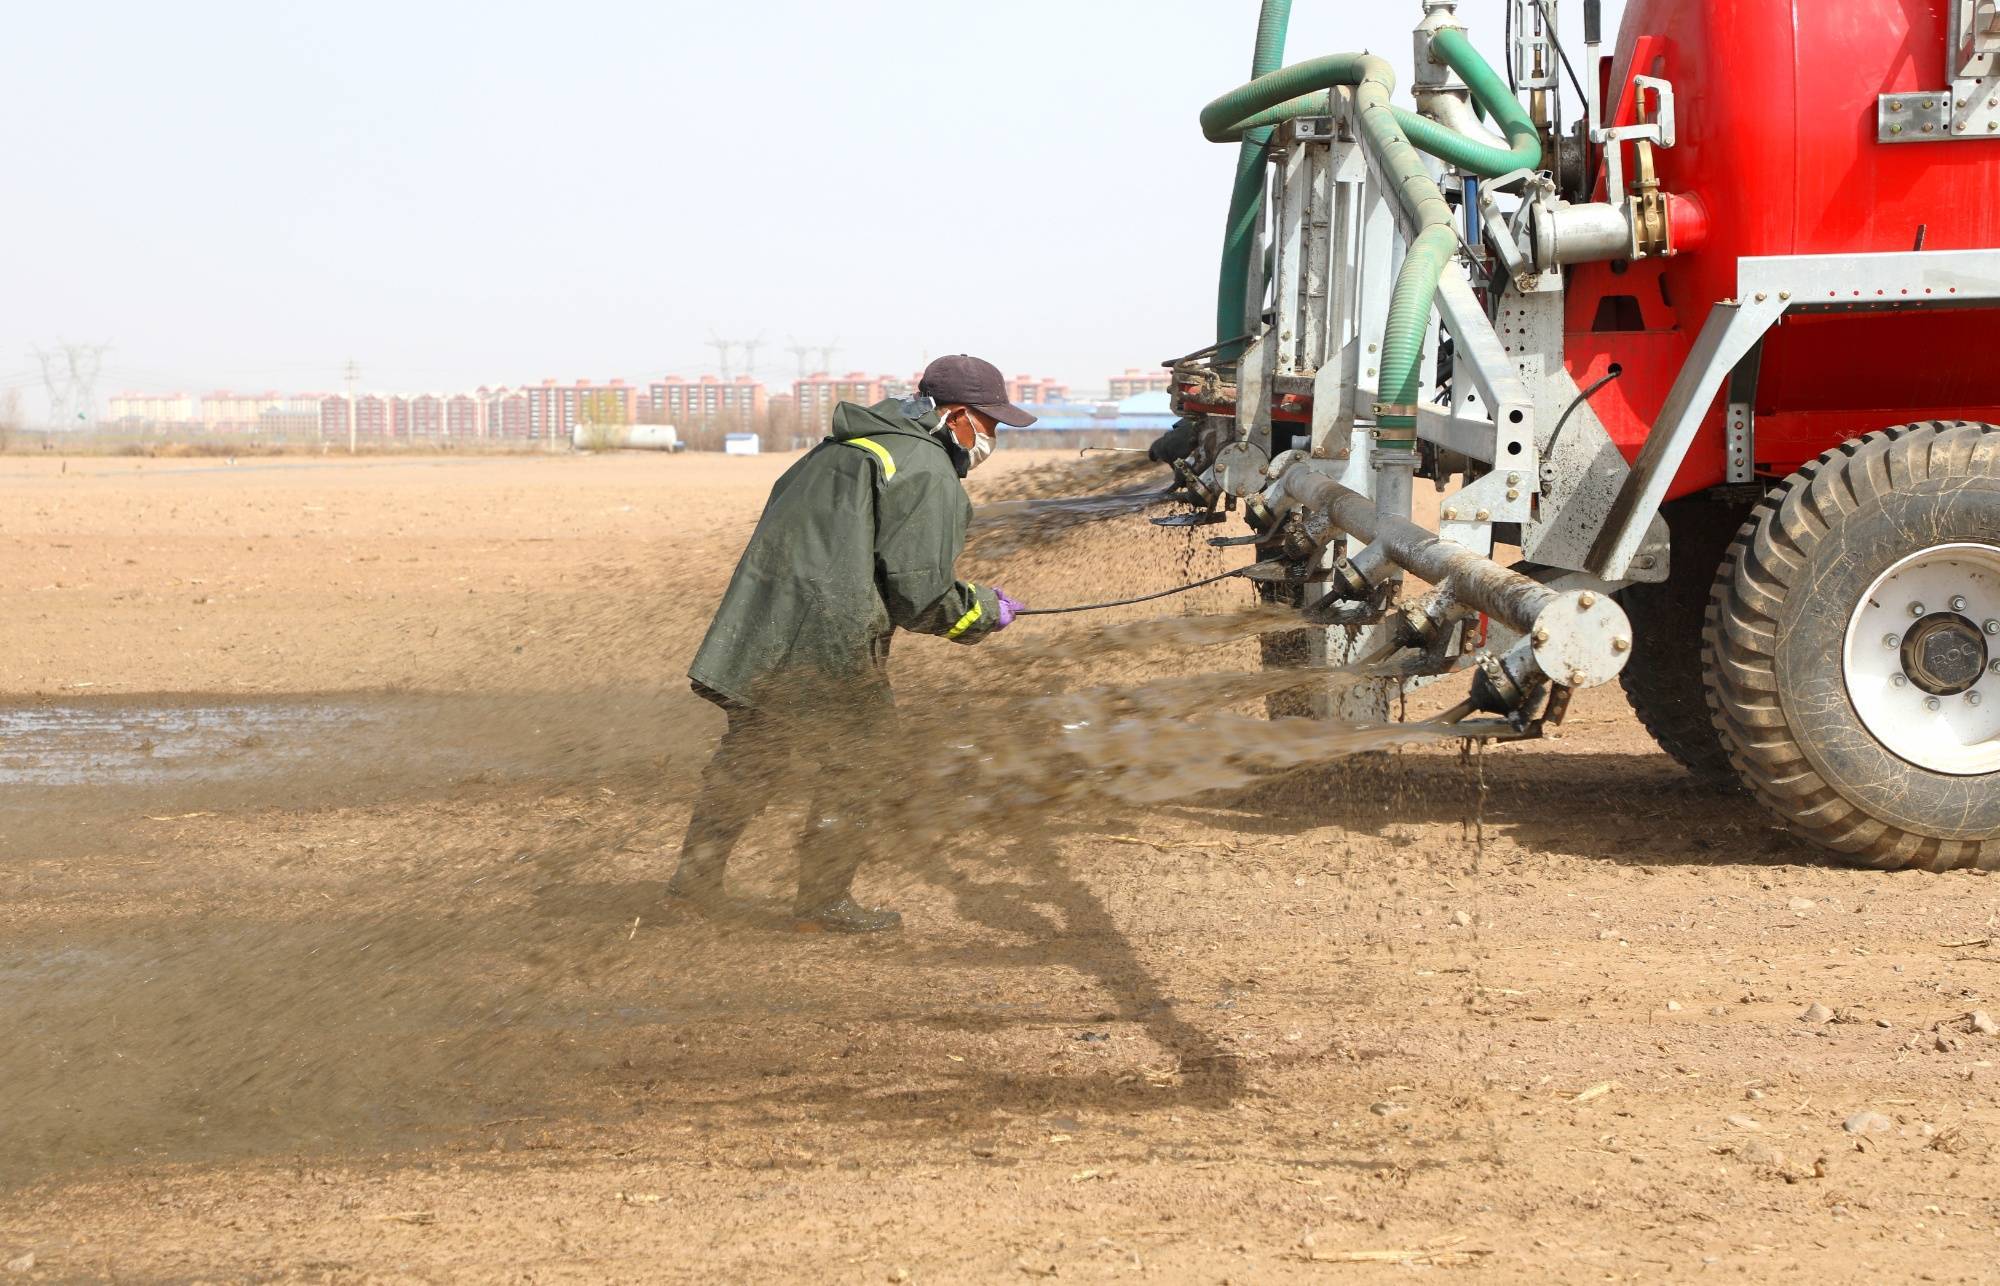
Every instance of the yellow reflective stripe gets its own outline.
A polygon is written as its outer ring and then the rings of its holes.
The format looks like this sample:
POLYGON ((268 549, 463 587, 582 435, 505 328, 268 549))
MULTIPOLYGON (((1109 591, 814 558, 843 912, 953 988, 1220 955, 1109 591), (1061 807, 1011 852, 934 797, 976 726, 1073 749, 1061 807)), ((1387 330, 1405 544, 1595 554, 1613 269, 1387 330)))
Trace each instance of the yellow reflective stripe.
POLYGON ((950 631, 946 634, 947 639, 956 639, 964 633, 982 617, 982 609, 977 599, 977 586, 969 586, 973 591, 975 598, 972 608, 962 616, 950 631))
POLYGON ((896 465, 890 452, 878 442, 865 437, 846 439, 847 444, 863 448, 875 456, 883 466, 885 482, 893 478, 896 472, 896 465))

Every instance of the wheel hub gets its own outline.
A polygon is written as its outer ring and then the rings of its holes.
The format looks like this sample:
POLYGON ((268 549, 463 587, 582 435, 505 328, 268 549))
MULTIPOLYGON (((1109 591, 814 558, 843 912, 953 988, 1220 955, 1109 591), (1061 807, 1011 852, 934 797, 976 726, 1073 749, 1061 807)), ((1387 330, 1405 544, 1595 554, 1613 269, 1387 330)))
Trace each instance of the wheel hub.
POLYGON ((1948 775, 1979 776, 2000 772, 2000 627, 2000 546, 1968 542, 1939 545, 1904 557, 1880 575, 1853 611, 1846 638, 1843 669, 1849 700, 1868 731, 1890 752, 1921 768, 1948 775))
POLYGON ((1902 668, 1912 683, 1927 693, 1939 696, 1959 696, 1971 690, 1980 682, 1988 666, 1989 649, 1980 627, 1961 615, 1938 612, 1925 618, 1911 629, 1902 647, 1902 668))

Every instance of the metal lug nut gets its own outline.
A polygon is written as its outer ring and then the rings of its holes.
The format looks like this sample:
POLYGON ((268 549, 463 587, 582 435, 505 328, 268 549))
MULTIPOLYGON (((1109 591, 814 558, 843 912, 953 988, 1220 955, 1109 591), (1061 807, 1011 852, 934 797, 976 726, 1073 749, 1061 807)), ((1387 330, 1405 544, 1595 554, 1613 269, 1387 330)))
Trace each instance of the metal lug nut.
POLYGON ((1585 591, 1580 594, 1578 601, 1581 608, 1588 609, 1594 607, 1597 601, 1597 597, 1594 592, 1589 591, 1585 591))
POLYGON ((1928 697, 1924 703, 1925 707, 1928 711, 1935 712, 1940 711, 1942 703, 1937 697, 1928 697))
POLYGON ((1908 686, 1908 680, 1906 676, 1900 673, 1893 676, 1891 680, 1893 686, 1897 688, 1902 688, 1908 686))
POLYGON ((2000 619, 1986 621, 1984 625, 1984 632, 1990 636, 2000 636, 2000 619))
POLYGON ((1989 669, 1990 673, 1996 676, 2000 676, 2000 660, 1995 660, 1991 665, 1989 669))
POLYGON ((1520 497, 1520 491, 1516 488, 1510 488, 1505 495, 1510 502, 1518 501, 1520 497))
POLYGON ((1447 521, 1456 521, 1458 515, 1456 509, 1447 509, 1443 511, 1443 518, 1447 521))
POLYGON ((1580 669, 1572 672, 1569 686, 1574 687, 1579 687, 1586 686, 1588 681, 1588 676, 1586 672, 1580 669))
POLYGON ((1889 649, 1894 650, 1900 647, 1901 643, 1900 636, 1892 633, 1884 636, 1884 646, 1889 649))
POLYGON ((1518 473, 1510 473, 1507 477, 1507 485, 1511 487, 1518 486, 1522 480, 1518 473))
POLYGON ((1623 637, 1614 639, 1612 644, 1614 651, 1621 653, 1629 651, 1632 645, 1631 640, 1623 637))
POLYGON ((1909 607, 1910 616, 1920 619, 1928 615, 1927 607, 1920 602, 1913 602, 1909 607))
POLYGON ((1481 507, 1476 513, 1476 520, 1484 522, 1490 520, 1490 510, 1481 507))
POLYGON ((1962 613, 1967 609, 1968 601, 1964 596, 1954 596, 1950 601, 1952 611, 1962 613))
POLYGON ((1535 644, 1540 645, 1544 645, 1548 643, 1551 637, 1550 632, 1545 628, 1538 628, 1533 633, 1532 637, 1535 644))
POLYGON ((1966 699, 1968 704, 1975 707, 1979 706, 1983 701, 1983 695, 1978 690, 1966 692, 1966 699))

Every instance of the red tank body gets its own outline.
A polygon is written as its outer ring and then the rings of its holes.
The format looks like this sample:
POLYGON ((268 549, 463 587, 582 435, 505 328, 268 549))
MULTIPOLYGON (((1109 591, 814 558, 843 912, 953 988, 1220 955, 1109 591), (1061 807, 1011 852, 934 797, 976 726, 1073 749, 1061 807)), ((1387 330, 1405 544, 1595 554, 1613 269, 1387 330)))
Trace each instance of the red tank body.
MULTIPOLYGON (((1677 146, 1654 152, 1663 190, 1699 201, 1709 226, 1703 245, 1669 259, 1578 266, 1570 277, 1566 319, 1568 368, 1582 386, 1619 364, 1623 374, 1592 399, 1609 432, 1628 457, 1636 456, 1714 303, 1737 295, 1738 257, 1907 251, 1940 250, 2000 247, 2000 140, 1882 144, 1876 139, 1878 95, 1946 87, 1947 0, 1633 0, 1626 11, 1608 81, 1606 114, 1612 125, 1634 122, 1633 74, 1669 79, 1677 99, 1677 146)), ((1756 464, 1760 473, 1784 475, 1840 441, 1885 426, 1931 418, 2000 419, 2000 311, 1948 310, 1790 315, 1767 336, 1755 404, 1756 464)), ((1710 415, 1672 490, 1676 496, 1720 484, 1725 477, 1719 404, 1710 415)))

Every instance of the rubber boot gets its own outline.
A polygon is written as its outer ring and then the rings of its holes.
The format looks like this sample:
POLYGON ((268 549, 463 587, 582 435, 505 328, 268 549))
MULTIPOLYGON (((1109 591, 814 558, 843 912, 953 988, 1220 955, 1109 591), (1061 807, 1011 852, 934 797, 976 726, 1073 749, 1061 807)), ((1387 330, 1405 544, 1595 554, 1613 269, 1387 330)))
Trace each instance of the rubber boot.
POLYGON ((861 828, 842 818, 823 817, 810 827, 800 846, 800 882, 794 906, 794 927, 797 932, 872 933, 901 929, 902 917, 892 909, 863 907, 851 897, 851 883, 866 853, 859 842, 861 828))
POLYGON ((691 821, 676 870, 668 882, 667 893, 669 898, 704 915, 734 915, 740 910, 726 895, 725 872, 730 853, 743 828, 730 829, 716 824, 698 811, 691 821))

